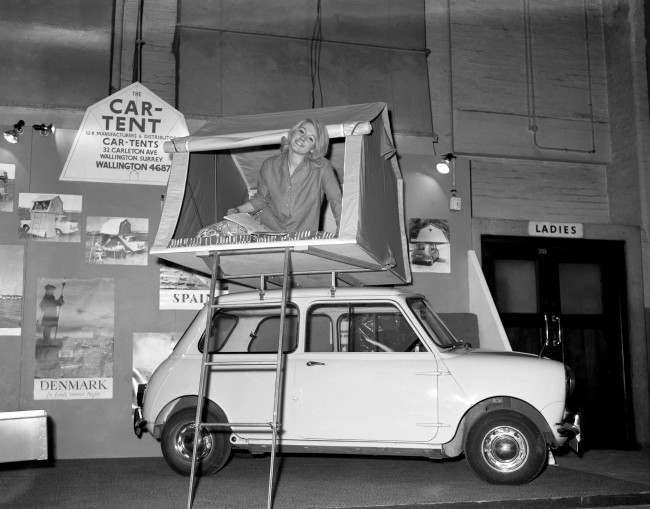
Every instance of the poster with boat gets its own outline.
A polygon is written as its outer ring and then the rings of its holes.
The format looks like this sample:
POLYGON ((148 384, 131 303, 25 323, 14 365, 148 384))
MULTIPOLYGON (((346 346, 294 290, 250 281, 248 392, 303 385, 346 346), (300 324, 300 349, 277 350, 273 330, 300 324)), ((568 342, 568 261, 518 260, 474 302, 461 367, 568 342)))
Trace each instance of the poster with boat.
POLYGON ((20 245, 0 245, 0 336, 21 336, 21 322, 23 298, 23 278, 24 256, 24 246, 20 245))
POLYGON ((0 163, 0 212, 13 212, 14 208, 15 184, 15 164, 5 163, 0 163))
POLYGON ((38 278, 36 291, 37 303, 36 308, 34 394, 34 400, 61 399, 111 399, 113 395, 114 300, 114 280, 110 278, 78 279, 38 278))
POLYGON ((19 221, 19 231, 22 237, 40 241, 61 242, 80 242, 80 226, 82 207, 82 195, 74 195, 43 193, 19 193, 18 209, 19 221))
POLYGON ((137 265, 148 265, 148 218, 88 216, 86 220, 85 249, 84 256, 87 263, 92 264, 137 265))

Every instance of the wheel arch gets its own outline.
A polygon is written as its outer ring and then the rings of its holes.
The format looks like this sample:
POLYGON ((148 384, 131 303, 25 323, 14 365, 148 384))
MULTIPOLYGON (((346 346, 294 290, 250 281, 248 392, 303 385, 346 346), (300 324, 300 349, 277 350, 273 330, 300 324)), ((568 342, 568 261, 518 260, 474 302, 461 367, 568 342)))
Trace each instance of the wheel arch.
POLYGON ((445 456, 454 457, 459 455, 464 452, 467 435, 473 424, 483 416, 496 411, 506 410, 520 414, 527 418, 534 424, 541 434, 547 444, 555 444, 555 439, 551 429, 548 423, 539 410, 534 407, 525 401, 518 398, 507 396, 500 396, 488 398, 476 403, 464 414, 453 438, 448 442, 441 446, 445 456))
MULTIPOLYGON (((197 395, 184 395, 186 396, 181 396, 167 403, 159 412, 153 427, 152 434, 156 439, 160 439, 163 428, 168 418, 173 414, 185 408, 196 407, 198 399, 197 395)), ((210 413, 217 415, 223 415, 227 421, 227 416, 222 408, 218 404, 211 400, 206 398, 206 402, 205 409, 210 413)))

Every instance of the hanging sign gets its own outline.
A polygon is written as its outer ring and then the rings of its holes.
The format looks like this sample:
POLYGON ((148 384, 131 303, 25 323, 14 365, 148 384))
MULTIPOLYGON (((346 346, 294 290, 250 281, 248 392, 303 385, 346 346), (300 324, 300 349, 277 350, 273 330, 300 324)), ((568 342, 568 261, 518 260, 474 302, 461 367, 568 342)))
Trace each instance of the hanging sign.
POLYGON ((530 221, 528 224, 528 234, 531 236, 556 237, 569 238, 583 238, 583 225, 580 223, 566 223, 544 222, 530 221))
POLYGON ((67 158, 59 180, 156 185, 166 185, 171 167, 171 155, 163 151, 164 142, 172 138, 187 136, 189 132, 183 115, 141 84, 137 82, 88 107, 67 158))

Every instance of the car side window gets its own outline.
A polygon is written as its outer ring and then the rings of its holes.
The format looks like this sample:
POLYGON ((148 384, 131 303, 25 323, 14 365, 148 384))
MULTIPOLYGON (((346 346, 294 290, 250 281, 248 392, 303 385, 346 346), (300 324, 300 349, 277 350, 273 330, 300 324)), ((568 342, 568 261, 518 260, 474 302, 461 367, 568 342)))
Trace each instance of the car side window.
MULTIPOLYGON (((213 315, 209 342, 208 343, 208 353, 216 353, 221 349, 237 324, 238 318, 234 315, 219 311, 213 315)), ((205 337, 205 334, 204 332, 197 345, 199 350, 202 354, 205 337)))
MULTIPOLYGON (((280 329, 280 316, 271 316, 263 319, 258 325, 255 331, 250 334, 251 340, 248 346, 248 353, 273 353, 277 352, 280 329)), ((295 350, 298 342, 298 317, 295 315, 287 315, 285 321, 285 328, 283 340, 283 352, 287 353, 295 350)))
POLYGON ((305 352, 329 352, 333 351, 344 352, 425 352, 426 348, 398 307, 390 303, 343 303, 322 305, 312 308, 308 314, 308 326, 305 352))
POLYGON ((331 352, 335 351, 334 331, 333 322, 330 316, 326 314, 320 314, 310 313, 307 324, 306 344, 305 349, 306 352, 331 352))

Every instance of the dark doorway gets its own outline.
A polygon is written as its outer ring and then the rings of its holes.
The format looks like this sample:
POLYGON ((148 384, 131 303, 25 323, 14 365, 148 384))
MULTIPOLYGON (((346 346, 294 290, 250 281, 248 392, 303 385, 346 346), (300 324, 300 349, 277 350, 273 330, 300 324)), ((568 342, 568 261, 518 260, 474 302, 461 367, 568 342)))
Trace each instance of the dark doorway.
POLYGON ((570 405, 581 412, 583 418, 584 444, 586 448, 629 448, 635 444, 627 364, 626 275, 623 241, 482 236, 483 270, 513 350, 543 355, 563 362, 572 368, 576 377, 576 391, 570 405))

